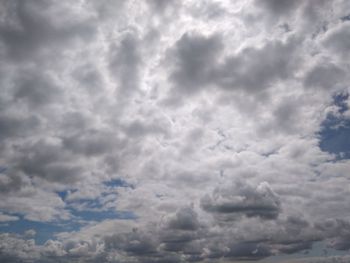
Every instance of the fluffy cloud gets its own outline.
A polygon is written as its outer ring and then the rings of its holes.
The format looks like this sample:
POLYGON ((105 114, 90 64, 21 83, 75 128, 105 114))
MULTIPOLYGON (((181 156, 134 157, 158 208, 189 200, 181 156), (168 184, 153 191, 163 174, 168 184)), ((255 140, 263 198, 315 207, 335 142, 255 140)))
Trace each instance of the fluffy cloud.
POLYGON ((350 250, 349 193, 349 167, 347 135, 349 124, 349 37, 348 1, 251 0, 247 1, 126 1, 53 1, 2 1, 0 5, 0 154, 0 262, 185 262, 273 260, 275 256, 292 258, 297 254, 310 252, 321 256, 314 243, 334 253, 334 257, 300 259, 299 262, 348 261, 340 252, 350 250))
POLYGON ((259 217, 267 219, 273 219, 279 216, 280 205, 280 201, 277 195, 272 191, 267 183, 263 182, 254 189, 254 188, 237 183, 232 189, 215 189, 212 197, 208 196, 203 198, 201 204, 204 210, 212 213, 223 214, 243 214, 249 217, 259 216, 259 217))

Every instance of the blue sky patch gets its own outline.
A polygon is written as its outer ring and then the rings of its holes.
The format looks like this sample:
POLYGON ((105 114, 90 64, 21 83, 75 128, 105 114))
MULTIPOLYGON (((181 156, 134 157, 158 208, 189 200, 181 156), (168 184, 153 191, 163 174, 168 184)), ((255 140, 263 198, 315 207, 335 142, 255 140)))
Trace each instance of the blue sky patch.
POLYGON ((73 215, 87 221, 102 221, 108 219, 134 219, 136 218, 134 214, 132 212, 128 211, 112 211, 108 210, 110 211, 97 211, 99 212, 93 211, 76 211, 72 212, 73 215))
POLYGON ((60 232, 64 230, 69 232, 69 229, 74 230, 77 226, 74 227, 73 225, 67 228, 67 226, 61 226, 58 224, 52 223, 36 222, 28 220, 21 218, 20 220, 16 221, 7 222, 6 224, 0 224, 0 231, 3 232, 13 233, 20 234, 24 234, 24 232, 28 230, 33 229, 37 232, 34 238, 37 244, 43 244, 49 239, 53 239, 54 237, 53 236, 56 232, 60 232))
POLYGON ((343 113, 349 109, 346 102, 350 94, 339 94, 334 97, 334 105, 338 107, 338 114, 329 114, 326 119, 322 124, 322 128, 319 134, 320 136, 320 147, 322 150, 336 155, 338 159, 350 159, 350 119, 344 118, 343 113))
POLYGON ((129 187, 133 188, 133 185, 130 184, 126 182, 126 181, 119 178, 115 179, 113 179, 109 181, 105 181, 104 183, 106 186, 115 188, 116 187, 129 187))
POLYGON ((104 211, 100 212, 88 211, 70 211, 75 218, 75 220, 64 221, 60 222, 39 222, 23 219, 23 216, 15 214, 21 219, 17 221, 12 221, 0 224, 0 232, 4 232, 13 233, 21 235, 25 233, 25 231, 32 229, 36 230, 36 234, 33 238, 36 242, 36 244, 42 245, 49 239, 55 239, 54 235, 56 233, 64 231, 64 232, 77 231, 84 225, 84 222, 100 222, 104 220, 111 219, 119 219, 123 220, 136 219, 136 217, 134 213, 127 211, 104 211))

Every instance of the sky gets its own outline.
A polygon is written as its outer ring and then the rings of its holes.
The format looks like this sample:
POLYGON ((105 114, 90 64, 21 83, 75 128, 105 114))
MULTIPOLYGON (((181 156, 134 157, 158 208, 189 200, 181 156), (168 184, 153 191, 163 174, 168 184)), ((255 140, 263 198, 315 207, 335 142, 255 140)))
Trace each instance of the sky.
POLYGON ((350 261, 350 3, 346 0, 149 0, 145 1, 131 0, 0 0, 0 263, 178 263, 197 262, 240 263, 250 261, 265 263, 344 263, 350 261))

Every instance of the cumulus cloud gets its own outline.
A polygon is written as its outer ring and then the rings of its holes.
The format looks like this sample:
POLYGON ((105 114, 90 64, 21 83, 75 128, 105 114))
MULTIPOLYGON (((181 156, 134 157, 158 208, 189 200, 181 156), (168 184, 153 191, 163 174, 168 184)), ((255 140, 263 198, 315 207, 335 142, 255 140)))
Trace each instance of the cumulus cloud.
POLYGON ((12 1, 0 2, 0 261, 33 263, 70 262, 212 262, 293 259, 303 253, 317 256, 294 260, 302 262, 347 262, 348 258, 342 255, 350 250, 349 193, 349 86, 349 1, 254 0, 244 1, 176 1, 154 0, 145 2, 124 0, 116 1, 12 1), (333 254, 321 260, 323 252, 333 254))
POLYGON ((259 216, 259 217, 267 219, 274 219, 278 216, 280 209, 280 201, 278 197, 271 189, 268 183, 264 182, 255 188, 238 183, 231 188, 223 189, 215 189, 213 193, 212 197, 208 196, 204 197, 201 201, 201 206, 208 212, 220 214, 243 214, 249 217, 259 216))

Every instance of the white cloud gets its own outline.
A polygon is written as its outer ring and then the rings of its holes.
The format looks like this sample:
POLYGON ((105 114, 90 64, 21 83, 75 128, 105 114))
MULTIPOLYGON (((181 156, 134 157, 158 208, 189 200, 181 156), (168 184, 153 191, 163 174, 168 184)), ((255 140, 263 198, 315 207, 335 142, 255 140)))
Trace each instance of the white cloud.
POLYGON ((1 233, 0 258, 9 262, 25 261, 30 262, 78 261, 95 262, 184 262, 216 260, 225 257, 235 260, 263 259, 272 255, 290 254, 311 249, 314 242, 322 241, 337 250, 348 250, 349 160, 338 160, 335 155, 320 150, 320 131, 331 114, 347 119, 349 109, 339 113, 340 107, 334 104, 334 94, 349 93, 348 61, 349 41, 349 22, 346 18, 347 1, 252 0, 248 1, 147 1, 62 1, 58 3, 29 1, 5 1, 0 4, 0 82, 2 91, 0 97, 0 221, 10 224, 22 219, 53 224, 81 223, 80 229, 58 232, 42 246, 30 239, 41 235, 38 229, 27 230, 24 234, 1 233), (128 212, 129 219, 105 219, 103 213, 128 212), (84 216, 83 212, 94 212, 102 217, 84 216))

